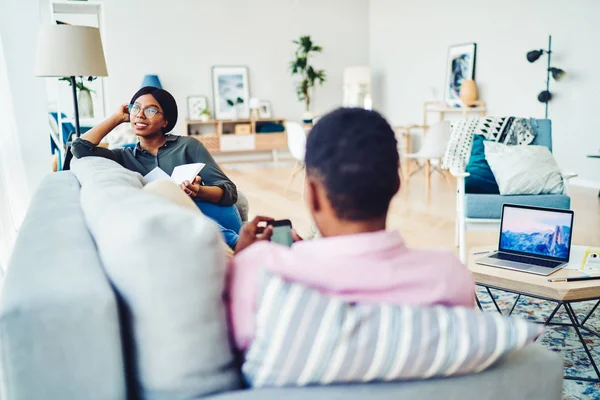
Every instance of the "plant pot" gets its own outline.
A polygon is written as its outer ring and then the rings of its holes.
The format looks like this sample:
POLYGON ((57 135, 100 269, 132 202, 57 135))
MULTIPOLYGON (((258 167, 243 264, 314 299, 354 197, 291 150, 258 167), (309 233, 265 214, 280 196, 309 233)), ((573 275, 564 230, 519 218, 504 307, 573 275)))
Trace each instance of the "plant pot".
POLYGON ((201 114, 199 118, 201 122, 206 122, 210 120, 210 115, 208 114, 201 114))
POLYGON ((79 114, 80 118, 94 118, 94 111, 92 98, 90 92, 85 90, 80 90, 78 94, 78 98, 79 114))
POLYGON ((464 105, 468 107, 472 106, 477 100, 477 89, 475 81, 470 79, 466 79, 468 80, 463 80, 461 85, 460 92, 460 98, 464 105))
POLYGON ((305 111, 303 114, 302 118, 302 122, 306 124, 312 124, 314 116, 312 112, 310 111, 305 111))

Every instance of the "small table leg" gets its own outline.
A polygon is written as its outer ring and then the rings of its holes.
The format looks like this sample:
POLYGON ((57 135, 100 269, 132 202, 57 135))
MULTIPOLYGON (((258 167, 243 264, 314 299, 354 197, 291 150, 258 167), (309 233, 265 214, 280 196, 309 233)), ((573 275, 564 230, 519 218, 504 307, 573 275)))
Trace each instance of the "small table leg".
MULTIPOLYGON (((533 296, 529 294, 525 294, 492 286, 496 290, 500 290, 508 293, 512 293, 518 295, 517 299, 510 311, 509 315, 514 311, 516 304, 522 295, 558 303, 550 315, 544 322, 544 326, 560 326, 574 328, 578 338, 584 350, 597 377, 593 378, 571 376, 565 375, 563 379, 576 380, 596 383, 600 383, 600 369, 596 363, 590 350, 582 335, 582 329, 588 333, 600 337, 599 333, 585 326, 584 325, 592 314, 597 310, 600 304, 600 300, 598 300, 592 309, 586 315, 584 319, 580 322, 570 302, 558 301, 546 298, 533 296), (571 323, 552 322, 557 312, 563 306, 571 323)), ((482 284, 477 285, 484 287, 489 295, 495 307, 497 312, 504 315, 491 292, 490 287, 482 284)), ((479 301, 477 302, 480 306, 479 301)))

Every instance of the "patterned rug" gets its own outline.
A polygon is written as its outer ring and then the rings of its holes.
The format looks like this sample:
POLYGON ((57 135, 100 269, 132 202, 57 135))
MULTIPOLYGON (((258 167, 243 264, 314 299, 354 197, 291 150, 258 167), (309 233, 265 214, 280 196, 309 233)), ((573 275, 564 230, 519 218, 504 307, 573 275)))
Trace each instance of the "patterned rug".
MULTIPOLYGON (((574 329, 570 327, 548 326, 544 334, 538 339, 539 343, 560 354, 564 361, 566 375, 596 378, 595 373, 574 329)), ((555 307, 557 303, 522 296, 513 312, 513 315, 542 322, 548 318, 555 307)), ((586 399, 600 399, 600 385, 588 382, 571 380, 564 380, 563 393, 563 399, 573 400, 586 399)), ((508 314, 517 296, 513 294, 491 289, 492 293, 503 312, 508 314)), ((582 335, 595 360, 597 365, 600 364, 600 338, 586 332, 582 330, 582 335)), ((484 310, 496 312, 495 306, 484 288, 478 288, 478 296, 484 310)), ((583 319, 596 303, 592 301, 574 304, 573 307, 579 319, 583 319)), ((584 325, 595 331, 600 332, 600 306, 584 325)), ((563 306, 555 316, 552 322, 559 322, 570 323, 563 306)))

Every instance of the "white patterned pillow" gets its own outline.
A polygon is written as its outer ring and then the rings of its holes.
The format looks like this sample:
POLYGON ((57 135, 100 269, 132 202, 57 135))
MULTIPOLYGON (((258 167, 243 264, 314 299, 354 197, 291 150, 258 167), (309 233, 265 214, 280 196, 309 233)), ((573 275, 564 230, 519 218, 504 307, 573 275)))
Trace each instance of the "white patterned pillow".
POLYGON ((549 194, 564 194, 564 189, 563 179, 559 168, 552 154, 546 146, 509 146, 499 143, 484 141, 486 159, 498 184, 501 195, 526 195, 549 194))
POLYGON ((529 119, 514 117, 482 117, 452 121, 451 126, 451 136, 446 149, 442 162, 442 168, 463 171, 466 169, 471 153, 474 135, 477 134, 484 136, 487 140, 502 143, 509 145, 526 145, 530 144, 534 141, 536 134, 532 127, 529 119))
POLYGON ((267 272, 259 301, 255 338, 246 357, 242 370, 247 382, 254 387, 275 387, 320 384, 418 379, 466 374, 485 370, 501 358, 533 341, 541 334, 543 326, 517 318, 460 307, 448 308, 440 306, 425 308, 406 306, 353 304, 328 296, 300 284, 291 283, 267 272))
POLYGON ((442 169, 463 171, 466 169, 471 153, 473 142, 473 137, 479 125, 480 118, 472 118, 453 121, 451 123, 451 133, 449 141, 447 145, 445 153, 442 160, 442 169))

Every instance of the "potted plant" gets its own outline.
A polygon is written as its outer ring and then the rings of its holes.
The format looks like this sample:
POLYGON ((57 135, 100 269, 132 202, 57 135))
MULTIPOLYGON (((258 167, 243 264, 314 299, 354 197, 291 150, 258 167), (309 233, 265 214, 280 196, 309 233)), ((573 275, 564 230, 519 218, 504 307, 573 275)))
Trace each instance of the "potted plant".
MULTIPOLYGON (((78 97, 79 113, 80 117, 85 118, 94 118, 94 111, 92 98, 90 94, 96 92, 84 84, 87 82, 91 82, 97 79, 97 77, 90 77, 83 78, 85 77, 76 77, 76 87, 78 91, 78 97)), ((71 81, 69 77, 64 77, 59 79, 59 81, 67 81, 71 87, 71 81)))
POLYGON ((200 113, 200 120, 204 122, 209 121, 211 116, 210 112, 208 108, 204 108, 200 113))
POLYGON ((311 89, 315 87, 317 83, 321 85, 325 82, 326 78, 325 71, 315 69, 310 62, 310 57, 322 52, 322 47, 314 44, 310 36, 301 36, 299 39, 292 42, 298 46, 295 52, 295 57, 290 63, 291 76, 299 76, 300 80, 296 84, 296 89, 298 100, 305 102, 305 111, 303 120, 308 123, 312 122, 312 113, 310 108, 311 104, 311 89))
POLYGON ((229 99, 226 100, 227 104, 231 107, 232 107, 233 113, 233 118, 231 119, 237 119, 239 114, 241 113, 239 112, 244 110, 240 110, 240 106, 243 106, 244 102, 244 101, 241 97, 237 97, 235 100, 229 99))

